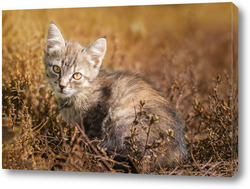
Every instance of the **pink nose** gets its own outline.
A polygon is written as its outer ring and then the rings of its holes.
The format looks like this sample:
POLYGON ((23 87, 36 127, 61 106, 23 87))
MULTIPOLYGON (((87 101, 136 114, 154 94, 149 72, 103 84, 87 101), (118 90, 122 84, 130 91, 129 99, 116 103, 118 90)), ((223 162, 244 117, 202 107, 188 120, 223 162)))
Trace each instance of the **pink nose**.
POLYGON ((65 87, 66 89, 67 84, 66 80, 61 78, 59 82, 59 86, 61 90, 61 93, 65 87))
POLYGON ((59 86, 61 89, 62 92, 63 90, 66 86, 67 85, 63 85, 59 84, 59 86))

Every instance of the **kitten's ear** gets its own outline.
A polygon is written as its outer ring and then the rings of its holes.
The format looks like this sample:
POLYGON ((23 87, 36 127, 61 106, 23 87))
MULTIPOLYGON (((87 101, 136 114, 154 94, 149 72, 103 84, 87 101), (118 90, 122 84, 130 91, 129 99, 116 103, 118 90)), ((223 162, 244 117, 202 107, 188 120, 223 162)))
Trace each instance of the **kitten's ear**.
POLYGON ((60 31, 56 25, 54 23, 50 23, 49 28, 48 26, 47 41, 45 49, 45 52, 50 53, 54 52, 55 51, 59 51, 65 47, 65 42, 63 37, 60 31))
POLYGON ((95 69, 99 69, 100 67, 106 51, 107 45, 106 38, 104 37, 98 39, 88 46, 86 50, 87 53, 90 57, 90 62, 94 67, 95 69))

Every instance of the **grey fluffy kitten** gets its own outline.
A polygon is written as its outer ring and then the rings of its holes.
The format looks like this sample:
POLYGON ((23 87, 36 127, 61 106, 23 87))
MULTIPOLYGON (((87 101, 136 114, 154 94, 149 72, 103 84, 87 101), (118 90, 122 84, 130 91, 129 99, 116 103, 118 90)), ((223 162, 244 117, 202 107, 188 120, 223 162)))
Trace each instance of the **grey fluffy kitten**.
MULTIPOLYGON (((56 96, 61 107, 60 113, 63 119, 71 123, 76 123, 80 125, 83 123, 86 133, 90 139, 96 137, 104 140, 102 145, 110 151, 116 150, 122 155, 130 154, 130 152, 125 144, 126 139, 131 136, 131 127, 135 118, 136 113, 140 112, 140 101, 146 101, 143 110, 159 117, 159 121, 153 124, 152 128, 148 141, 149 144, 158 139, 161 132, 165 141, 167 138, 169 129, 173 131, 175 140, 171 138, 166 144, 166 150, 164 154, 159 155, 157 164, 160 166, 173 166, 184 160, 188 155, 184 137, 185 133, 182 125, 177 115, 170 107, 168 101, 152 88, 152 86, 138 75, 125 72, 115 72, 110 74, 100 70, 101 63, 106 51, 106 39, 101 37, 88 46, 83 46, 76 42, 66 42, 63 37, 60 31, 55 24, 51 23, 48 28, 47 41, 44 60, 47 80, 56 96)), ((147 138, 147 131, 143 126, 151 124, 145 119, 136 126, 138 134, 136 139, 139 150, 144 151, 147 138)))

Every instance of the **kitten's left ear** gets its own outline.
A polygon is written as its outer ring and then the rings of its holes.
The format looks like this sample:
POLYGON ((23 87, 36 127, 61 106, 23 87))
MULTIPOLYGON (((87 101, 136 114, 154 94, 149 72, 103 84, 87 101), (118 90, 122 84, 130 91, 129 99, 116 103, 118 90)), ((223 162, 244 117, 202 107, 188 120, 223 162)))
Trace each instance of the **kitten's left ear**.
POLYGON ((107 45, 106 39, 107 38, 103 37, 101 38, 100 38, 95 41, 87 47, 86 52, 90 57, 90 63, 92 64, 95 69, 99 69, 100 67, 106 51, 107 45))
POLYGON ((49 53, 53 53, 53 52, 62 50, 65 46, 65 42, 63 37, 60 31, 57 26, 53 23, 50 23, 49 28, 48 26, 47 41, 45 51, 45 52, 49 53))

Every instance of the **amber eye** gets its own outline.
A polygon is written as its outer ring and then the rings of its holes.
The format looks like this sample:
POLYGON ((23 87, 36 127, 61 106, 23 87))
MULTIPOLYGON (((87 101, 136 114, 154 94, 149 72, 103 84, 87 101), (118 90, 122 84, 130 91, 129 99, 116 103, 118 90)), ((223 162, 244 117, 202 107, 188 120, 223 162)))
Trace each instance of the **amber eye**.
POLYGON ((82 74, 78 72, 73 74, 73 78, 77 80, 81 79, 82 75, 82 74))
POLYGON ((59 66, 54 65, 53 67, 53 71, 56 73, 60 73, 61 69, 59 66))

